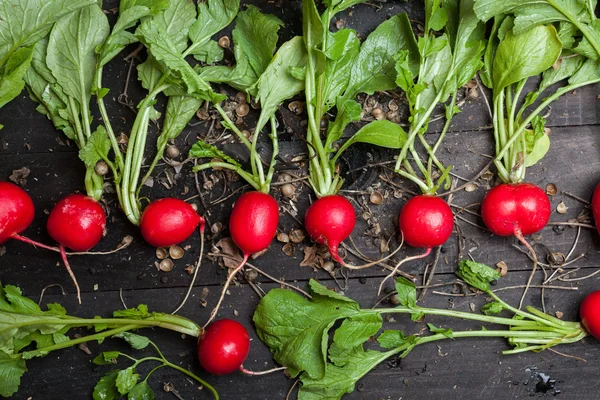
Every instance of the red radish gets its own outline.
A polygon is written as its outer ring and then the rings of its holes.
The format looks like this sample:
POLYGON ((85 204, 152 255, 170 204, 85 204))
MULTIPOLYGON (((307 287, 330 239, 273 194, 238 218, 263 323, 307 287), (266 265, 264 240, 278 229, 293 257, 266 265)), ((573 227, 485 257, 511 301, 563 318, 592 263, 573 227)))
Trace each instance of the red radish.
POLYGON ((252 191, 254 192, 248 192, 239 197, 232 210, 229 222, 229 227, 232 239, 235 243, 246 256, 266 249, 270 244, 276 233, 278 224, 279 212, 278 205, 275 199, 266 193, 252 191))
POLYGON ((35 211, 33 202, 28 194, 18 186, 8 182, 4 182, 0 181, 0 245, 16 235, 24 231, 33 221, 35 211))
POLYGON ((600 235, 600 184, 598 184, 593 194, 592 201, 592 210, 597 230, 600 235))
POLYGON ((76 278, 69 264, 65 250, 65 246, 77 252, 85 252, 92 248, 101 240, 106 224, 106 216, 104 210, 98 202, 92 198, 81 194, 72 194, 60 200, 52 210, 49 216, 47 224, 47 231, 52 238, 59 243, 59 248, 63 262, 76 288, 78 301, 81 305, 80 289, 76 278))
POLYGON ((251 254, 264 250, 269 246, 276 233, 278 224, 279 214, 278 204, 274 198, 265 193, 252 191, 254 192, 248 192, 239 197, 234 206, 230 217, 229 226, 231 236, 233 240, 243 253, 243 258, 239 265, 229 273, 220 297, 208 320, 204 326, 206 328, 216 316, 225 294, 235 275, 243 268, 251 254))
POLYGON ((536 270, 538 262, 536 253, 524 236, 538 232, 547 224, 551 213, 551 205, 547 195, 542 189, 530 183, 505 184, 494 187, 488 192, 482 201, 481 210, 483 220, 488 229, 493 233, 500 236, 515 236, 529 251, 533 260, 533 268, 519 304, 519 308, 521 307, 536 270))
POLYGON ((595 291, 587 296, 582 303, 580 307, 580 316, 582 323, 588 332, 593 336, 600 339, 600 291, 595 291))
POLYGON ((402 209, 399 216, 399 228, 403 235, 404 241, 412 247, 423 248, 431 248, 439 246, 443 244, 448 240, 452 233, 454 225, 454 216, 447 202, 438 197, 427 195, 420 195, 412 198, 408 201, 402 209))
POLYGON ((315 201, 307 210, 304 223, 308 233, 313 240, 320 244, 326 244, 333 259, 344 266, 344 262, 338 254, 338 245, 351 234, 354 228, 356 220, 355 212, 351 203, 345 198, 339 195, 329 195, 321 198, 315 201))
POLYGON ((448 240, 452 233, 454 226, 454 216, 447 202, 440 198, 432 195, 425 194, 412 197, 404 206, 399 215, 399 228, 402 234, 403 240, 409 245, 416 248, 426 248, 425 252, 419 255, 408 257, 398 262, 392 271, 381 283, 379 287, 378 296, 381 291, 385 282, 395 275, 400 266, 406 262, 427 257, 431 252, 432 248, 442 245, 448 240))
POLYGON ((227 319, 223 319, 214 322, 208 326, 199 339, 197 348, 198 358, 201 365, 207 372, 216 375, 223 375, 231 373, 239 369, 249 353, 250 345, 250 338, 246 329, 239 323, 233 320, 227 319))
POLYGON ((204 224, 204 219, 199 215, 196 212, 190 204, 182 200, 173 198, 164 198, 155 201, 148 205, 141 216, 140 227, 142 235, 149 244, 156 247, 168 247, 179 243, 189 238, 200 223, 200 229, 203 230, 204 224))
POLYGON ((102 207, 97 201, 90 197, 80 194, 72 194, 60 200, 52 210, 49 216, 47 224, 47 229, 50 236, 62 246, 69 248, 77 252, 86 252, 97 244, 101 240, 106 224, 106 216, 102 207))
POLYGON ((32 223, 35 212, 33 202, 28 194, 18 186, 8 182, 0 181, 0 245, 10 239, 16 239, 33 245, 39 247, 58 252, 58 248, 48 246, 19 235, 32 223))
POLYGON ((521 240, 521 237, 535 233, 542 229, 548 222, 551 211, 551 206, 548 197, 542 189, 530 183, 519 183, 515 184, 500 184, 489 191, 484 198, 481 207, 482 217, 485 224, 492 233, 501 236, 515 236, 521 240))

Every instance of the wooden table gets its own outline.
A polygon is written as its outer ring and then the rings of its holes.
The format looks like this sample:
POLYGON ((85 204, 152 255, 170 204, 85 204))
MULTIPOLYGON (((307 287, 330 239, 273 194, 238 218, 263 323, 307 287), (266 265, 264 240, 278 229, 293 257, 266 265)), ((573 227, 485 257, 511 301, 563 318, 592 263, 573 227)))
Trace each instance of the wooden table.
MULTIPOLYGON (((563 399, 591 399, 599 397, 598 363, 600 352, 597 340, 587 338, 580 343, 556 349, 574 358, 548 351, 505 357, 498 353, 508 345, 501 339, 467 339, 417 347, 406 359, 384 362, 362 380, 349 399, 511 399, 542 395, 535 390, 540 371, 554 379, 563 399)), ((135 237, 132 246, 113 255, 71 257, 71 263, 83 291, 83 304, 78 306, 70 279, 54 254, 14 241, 5 244, 0 259, 1 283, 19 285, 27 296, 38 300, 42 288, 58 283, 69 293, 64 297, 56 286, 47 289, 42 303, 59 301, 75 316, 107 315, 122 307, 119 291, 128 307, 144 303, 153 310, 169 312, 179 303, 191 277, 183 269, 197 259, 199 249, 198 236, 193 236, 184 244, 192 247, 170 272, 157 272, 155 249, 144 243, 135 227, 128 223, 120 211, 113 195, 107 195, 109 233, 96 250, 112 250, 126 234, 135 237)), ((48 212, 61 197, 83 189, 84 169, 73 144, 68 144, 45 117, 35 111, 35 105, 25 93, 0 110, 0 122, 6 126, 0 133, 0 179, 6 180, 13 170, 25 167, 31 170, 25 188, 35 201, 38 216, 26 234, 43 242, 51 242, 44 230, 48 212)), ((551 222, 566 222, 589 208, 564 192, 589 200, 598 179, 599 159, 600 86, 596 85, 567 94, 553 104, 548 117, 552 144, 547 157, 528 171, 528 179, 542 187, 555 182, 559 193, 551 198, 553 209, 562 201, 569 207, 565 215, 553 212, 551 222)), ((365 230, 377 222, 387 238, 395 234, 397 214, 414 188, 381 167, 359 168, 365 165, 393 159, 394 153, 358 145, 346 155, 347 169, 356 169, 347 178, 346 195, 353 200, 359 220, 352 236, 359 249, 376 259, 379 255, 375 238, 364 235, 365 230), (388 195, 380 205, 369 204, 367 192, 374 189, 388 195), (401 189, 379 179, 388 175, 401 189)), ((99 351, 119 349, 133 351, 115 339, 100 344, 88 343, 92 356, 76 348, 58 351, 43 359, 31 360, 16 399, 89 399, 96 382, 109 368, 92 365, 91 360, 99 351)), ((543 261, 547 252, 569 253, 577 236, 578 241, 570 259, 582 254, 586 256, 564 269, 582 268, 571 275, 573 281, 553 283, 578 290, 545 290, 547 311, 564 313, 564 319, 576 319, 578 306, 585 294, 599 288, 600 275, 580 281, 575 279, 597 271, 600 261, 598 234, 594 229, 550 225, 532 239, 543 261)), ((207 376, 199 367, 194 352, 194 341, 171 332, 146 330, 169 359, 199 374, 215 386, 223 399, 284 399, 293 382, 280 373, 249 378, 238 373, 222 377, 207 376)), ((470 179, 487 164, 493 151, 489 112, 481 99, 465 101, 440 152, 444 162, 454 165, 453 173, 470 179)), ((479 217, 463 212, 457 222, 462 234, 462 255, 492 265, 504 260, 510 271, 497 287, 524 285, 533 264, 515 247, 515 239, 496 237, 474 225, 483 225, 479 217)), ((259 296, 247 283, 232 287, 218 316, 234 318, 246 326, 252 334, 252 348, 245 367, 259 371, 275 366, 269 351, 255 335, 251 320, 259 296)), ((304 247, 312 245, 307 238, 290 258, 282 252, 282 244, 275 240, 267 253, 252 262, 267 273, 305 288, 309 278, 317 278, 332 288, 338 287, 327 272, 300 266, 304 247)), ((227 273, 218 263, 205 258, 196 288, 181 314, 202 323, 215 303, 227 273), (199 295, 204 288, 208 288, 207 307, 200 306, 199 295)), ((376 2, 376 6, 362 6, 340 17, 364 36, 388 16, 407 10, 412 20, 423 20, 420 2, 376 2)), ((118 131, 127 132, 135 116, 131 110, 115 101, 123 89, 129 65, 118 56, 106 69, 105 80, 112 89, 106 101, 118 131)), ((376 289, 386 272, 377 267, 349 273, 345 294, 360 301, 365 308, 375 304, 376 289)), ((483 296, 466 297, 455 294, 452 286, 441 286, 430 289, 421 302, 427 306, 470 311, 485 303, 483 296)), ((163 383, 171 383, 183 399, 211 398, 179 373, 161 369, 150 379, 158 399, 176 398, 163 390, 163 383)), ((255 3, 288 23, 280 35, 285 39, 301 33, 300 1, 254 1, 243 3, 255 3)), ((197 193, 189 164, 182 168, 173 187, 168 190, 156 180, 153 188, 146 188, 143 194, 153 199, 169 195, 188 199, 197 193)), ((298 184, 294 203, 299 211, 295 218, 282 208, 290 209, 290 201, 281 198, 281 232, 298 228, 312 193, 306 185, 298 184)), ((458 257, 457 234, 442 249, 433 284, 452 282, 458 257)), ((304 145, 292 134, 281 132, 281 158, 287 162, 304 152, 304 145)), ((220 179, 212 190, 201 192, 207 205, 241 187, 241 182, 230 182, 224 190, 221 172, 209 172, 220 179)), ((238 192, 205 213, 210 225, 220 222, 226 227, 229 212, 238 192)), ((183 152, 209 129, 207 122, 188 127, 176 142, 183 152)), ((479 180, 477 191, 456 193, 452 203, 460 207, 481 201, 488 182, 479 180)), ((424 326, 396 316, 387 326, 416 333, 424 326)), ((461 329, 478 328, 478 324, 432 317, 426 321, 461 329)), ((144 96, 134 72, 130 79, 129 96, 135 103, 144 96)), ((413 262, 403 269, 422 280, 425 262, 413 262)), ((510 289, 500 293, 508 301, 517 304, 523 289, 510 289)), ((222 147, 243 160, 247 155, 236 143, 228 142, 222 147)), ((265 292, 280 285, 259 276, 255 284, 265 292)), ((531 289, 526 301, 541 308, 540 289, 531 289)), ((229 234, 226 229, 207 238, 207 249, 229 234)), ((429 139, 433 141, 441 128, 439 122, 431 124, 429 139)), ((398 258, 416 254, 418 250, 407 248, 398 253, 398 258)), ((544 280, 540 271, 533 280, 537 286, 544 280)), ((105 9, 116 7, 116 1, 106 1, 105 9)), ((164 165, 155 172, 164 175, 164 165)), ((338 283, 345 284, 337 270, 338 283)), ((271 194, 281 197, 275 188, 271 194)))

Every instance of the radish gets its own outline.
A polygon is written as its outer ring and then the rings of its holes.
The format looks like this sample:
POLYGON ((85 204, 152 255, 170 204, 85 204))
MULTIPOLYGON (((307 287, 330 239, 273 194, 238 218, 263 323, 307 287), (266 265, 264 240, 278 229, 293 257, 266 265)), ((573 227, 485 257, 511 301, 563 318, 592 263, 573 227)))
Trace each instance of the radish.
POLYGON ((275 236, 277 230, 279 215, 278 205, 275 199, 266 193, 252 191, 244 194, 237 200, 233 208, 230 219, 229 224, 230 233, 233 240, 243 253, 243 258, 239 265, 229 274, 216 306, 212 311, 210 316, 204 327, 208 326, 215 317, 221 304, 225 294, 235 275, 243 268, 251 254, 265 250, 275 236))
POLYGON ((16 239, 33 245, 39 247, 54 251, 59 251, 54 247, 48 246, 20 235, 29 226, 33 220, 35 212, 33 202, 30 196, 22 189, 16 185, 8 182, 0 181, 0 244, 2 244, 10 239, 16 239))
POLYGON ((521 307, 528 288, 532 280, 537 267, 537 255, 524 236, 538 232, 547 224, 551 213, 551 206, 548 197, 542 189, 530 183, 523 183, 509 184, 505 183, 495 187, 488 192, 482 201, 481 210, 483 220, 487 228, 493 233, 500 236, 514 236, 529 250, 534 263, 533 268, 520 302, 519 308, 521 307))
POLYGON ((194 209, 190 204, 182 200, 173 198, 164 198, 155 201, 148 205, 141 216, 140 225, 141 232, 146 242, 155 247, 168 247, 179 243, 189 238, 200 223, 200 229, 203 230, 204 224, 204 220, 194 209))
POLYGON ((208 372, 214 375, 223 375, 231 373, 241 368, 242 364, 248 355, 250 347, 250 338, 248 333, 244 326, 234 320, 228 319, 221 319, 210 324, 205 330, 198 340, 197 352, 199 361, 202 367, 208 372))
POLYGON ((81 305, 81 300, 80 289, 76 278, 69 264, 65 250, 65 246, 77 252, 86 252, 97 244, 102 238, 106 224, 106 216, 103 208, 97 201, 90 197, 80 194, 72 194, 60 200, 52 210, 48 218, 47 227, 48 234, 58 243, 61 256, 64 264, 76 288, 78 301, 81 305))
POLYGON ((332 258, 339 263, 343 265, 345 264, 339 255, 338 248, 339 244, 351 234, 354 228, 356 220, 355 212, 351 203, 345 197, 338 195, 329 195, 316 200, 308 209, 305 218, 305 226, 310 237, 317 243, 327 245, 332 258))
POLYGON ((399 267, 406 262, 427 257, 431 252, 432 248, 442 245, 448 240, 452 233, 454 226, 454 216, 447 202, 440 198, 428 194, 413 196, 404 206, 399 215, 399 228, 402 234, 403 240, 409 245, 416 248, 426 248, 425 252, 420 255, 405 258, 398 263, 393 270, 380 284, 378 294, 381 293, 384 282, 388 279, 394 276, 399 267))
POLYGON ((597 230, 600 235, 600 184, 598 184, 593 194, 592 201, 592 210, 597 230))
POLYGON ((600 291, 595 291, 587 296, 582 303, 580 307, 580 316, 582 323, 587 331, 596 338, 600 339, 600 291))

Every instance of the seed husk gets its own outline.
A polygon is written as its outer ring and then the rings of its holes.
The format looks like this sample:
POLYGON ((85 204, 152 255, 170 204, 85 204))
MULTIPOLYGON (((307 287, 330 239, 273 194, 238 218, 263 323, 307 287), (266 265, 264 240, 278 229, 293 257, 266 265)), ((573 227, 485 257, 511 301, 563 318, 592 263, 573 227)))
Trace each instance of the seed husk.
POLYGON ((283 232, 279 232, 277 235, 277 240, 280 242, 285 243, 289 243, 290 241, 289 235, 283 232))
POLYGON ((322 268, 326 271, 330 273, 332 273, 335 267, 335 264, 331 261, 327 261, 323 263, 323 267, 322 268))
POLYGON ((168 255, 168 253, 166 249, 161 247, 157 247, 159 248, 156 248, 156 257, 160 260, 161 260, 165 259, 168 255))
POLYGON ((215 223, 211 225, 211 232, 214 234, 220 233, 223 228, 223 224, 220 222, 215 222, 215 223))
POLYGON ((159 265, 159 269, 164 272, 169 272, 173 269, 174 265, 173 261, 170 259, 166 258, 162 260, 159 265))
POLYGON ((180 152, 177 146, 175 145, 169 145, 166 150, 167 157, 173 159, 179 157, 180 153, 180 152))
POLYGON ((237 116, 240 117, 245 117, 249 112, 249 105, 246 103, 242 103, 238 105, 235 110, 237 116))
POLYGON ((108 164, 104 161, 102 160, 97 162, 94 169, 97 175, 103 176, 107 174, 109 170, 108 164))
POLYGON ((302 242, 305 238, 306 237, 305 232, 301 229, 293 229, 293 230, 289 232, 289 237, 292 243, 298 243, 302 242))
POLYGON ((383 200, 383 196, 379 191, 375 191, 370 194, 370 201, 372 204, 379 205, 383 200))
POLYGON ((218 45, 222 48, 229 48, 230 46, 230 40, 228 36, 222 36, 218 41, 218 45))
POLYGON ((377 120, 382 120, 386 118, 386 116, 382 109, 380 108, 375 108, 371 111, 371 115, 377 120))
POLYGON ((182 258, 184 254, 184 250, 180 246, 174 245, 169 248, 169 254, 171 258, 175 260, 180 259, 182 258))
POLYGON ((304 102, 300 101, 293 101, 289 103, 288 108, 289 110, 297 115, 301 114, 304 110, 304 102))
POLYGON ((239 103, 246 103, 247 101, 247 96, 243 91, 242 93, 241 91, 237 93, 235 97, 235 101, 239 103))
POLYGON ((293 244, 289 243, 288 243, 283 246, 282 251, 284 254, 290 257, 292 257, 293 256, 295 251, 295 247, 293 244))
POLYGON ((554 183, 550 183, 546 185, 546 193, 547 195, 552 196, 556 195, 558 191, 557 187, 554 183))
POLYGON ((285 183, 287 184, 282 185, 280 190, 281 190, 282 195, 287 198, 289 198, 293 196, 295 192, 295 187, 294 185, 290 183, 285 183))
POLYGON ((558 205, 556 209, 559 214, 564 214, 567 212, 568 208, 565 203, 561 201, 558 205))

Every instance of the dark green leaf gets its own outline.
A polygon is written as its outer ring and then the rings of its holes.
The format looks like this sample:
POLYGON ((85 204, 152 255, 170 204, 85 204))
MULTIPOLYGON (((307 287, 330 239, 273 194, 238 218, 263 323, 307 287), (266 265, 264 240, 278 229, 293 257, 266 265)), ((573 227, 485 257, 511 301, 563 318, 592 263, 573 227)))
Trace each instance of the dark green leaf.
POLYGON ((280 364, 286 366, 293 377, 306 370, 305 375, 319 379, 325 375, 326 357, 329 330, 337 320, 356 315, 359 307, 356 302, 327 289, 311 279, 310 286, 313 297, 310 301, 292 291, 280 289, 271 290, 266 296, 262 298, 254 314, 253 318, 259 338, 274 352, 274 359, 280 364))
POLYGON ((119 371, 119 370, 109 372, 102 377, 94 387, 93 396, 93 400, 117 400, 121 397, 118 390, 116 386, 116 381, 119 371))
POLYGON ((129 392, 137 383, 139 379, 139 375, 135 373, 135 369, 133 366, 120 371, 119 371, 115 380, 116 386, 120 394, 125 394, 129 392))
POLYGON ((192 24, 196 21, 196 8, 193 1, 185 0, 169 0, 169 5, 167 9, 157 14, 151 19, 161 26, 162 30, 166 32, 174 45, 177 52, 182 52, 187 48, 188 36, 190 32, 192 24))
POLYGON ((460 260, 456 274, 468 284, 482 291, 486 292, 490 291, 489 284, 493 281, 499 279, 501 276, 499 272, 492 268, 484 264, 468 260, 460 260))
POLYGON ((497 302, 491 302, 484 305, 481 310, 485 315, 494 315, 498 314, 504 310, 504 307, 501 303, 497 302))
POLYGON ((92 360, 93 363, 97 365, 103 365, 116 364, 120 353, 117 351, 106 351, 108 352, 103 352, 101 353, 92 360))
POLYGON ((326 151, 334 152, 333 146, 332 148, 333 143, 341 138, 347 125, 352 122, 359 121, 361 116, 362 108, 360 104, 353 100, 346 100, 340 99, 343 103, 337 105, 338 113, 333 123, 329 124, 325 146, 326 151))
MULTIPOLYGON (((166 148, 167 142, 178 137, 193 117, 202 104, 202 100, 186 96, 169 96, 166 110, 164 123, 160 134, 157 140, 157 148, 162 149, 166 148)), ((162 154, 157 155, 162 157, 162 154)))
POLYGON ((10 57, 7 62, 3 72, 0 75, 0 108, 2 107, 20 94, 25 84, 23 77, 30 65, 33 54, 33 48, 23 47, 14 52, 10 57))
POLYGON ((198 158, 218 158, 223 160, 228 163, 238 167, 242 167, 239 163, 224 153, 216 147, 203 141, 204 140, 199 140, 191 148, 189 153, 189 157, 198 158))
POLYGON ((406 345, 407 344, 412 344, 416 343, 416 336, 413 335, 406 337, 402 331, 396 330, 386 330, 381 333, 377 339, 380 346, 386 349, 391 349, 406 345))
POLYGON ((507 33, 504 39, 499 45, 495 55, 492 75, 495 95, 497 96, 503 89, 509 85, 539 74, 552 66, 560 56, 562 45, 553 26, 538 26, 520 35, 515 35, 511 32, 507 33))
POLYGON ((416 307, 417 303, 416 298, 416 287, 414 283, 403 277, 398 277, 395 284, 398 298, 401 304, 406 307, 416 307))
POLYGON ((153 391, 145 380, 139 383, 131 389, 128 393, 128 400, 154 400, 155 396, 153 391))
POLYGON ((380 314, 365 314, 358 316, 349 318, 344 320, 339 328, 335 331, 333 339, 337 346, 341 349, 345 349, 349 350, 361 345, 378 332, 382 325, 382 319, 380 314))
POLYGON ((239 8, 240 0, 209 0, 205 2, 198 2, 198 16, 196 20, 189 30, 189 36, 192 42, 192 47, 196 46, 199 47, 203 45, 215 34, 230 24, 236 16, 239 8))
POLYGON ((79 152, 79 157, 85 164, 88 168, 94 168, 98 161, 104 160, 108 160, 108 154, 111 148, 111 144, 104 127, 101 124, 88 140, 84 147, 79 152))
POLYGON ((430 323, 427 324, 427 325, 430 331, 431 332, 435 334, 441 334, 450 339, 454 338, 453 337, 453 334, 452 329, 448 328, 447 329, 443 328, 439 328, 430 323))
POLYGON ((193 55, 195 59, 203 63, 210 64, 219 62, 223 59, 224 55, 224 49, 218 45, 218 41, 210 40, 203 45, 199 47, 194 50, 193 55))
MULTIPOLYGON (((354 31, 347 29, 342 29, 334 33, 328 33, 329 37, 328 42, 330 47, 325 52, 329 59, 327 60, 324 75, 324 85, 322 93, 324 112, 332 108, 335 104, 340 96, 347 88, 354 60, 359 52, 360 48, 360 42, 354 31)), ((338 117, 340 113, 340 109, 338 107, 338 117)))
POLYGON ((400 125, 399 125, 387 120, 377 120, 371 122, 363 127, 350 138, 341 146, 336 155, 336 158, 346 149, 351 145, 355 143, 367 143, 387 148, 399 149, 403 147, 408 137, 406 133, 400 125))
POLYGON ((9 397, 16 393, 19 387, 21 377, 27 370, 24 360, 19 356, 12 357, 0 350, 0 396, 9 397))
POLYGON ((577 72, 570 77, 568 81, 569 85, 578 85, 594 83, 600 80, 600 61, 586 60, 582 65, 577 71, 577 72))

